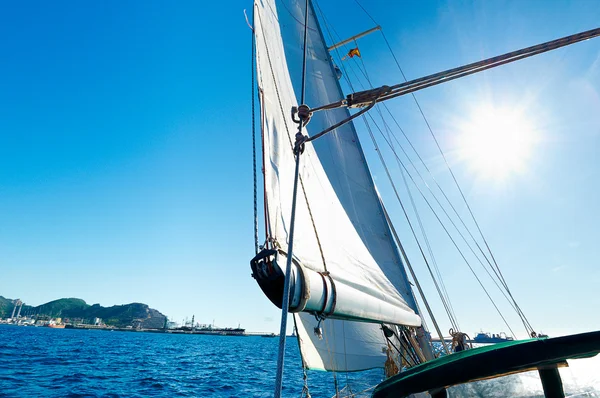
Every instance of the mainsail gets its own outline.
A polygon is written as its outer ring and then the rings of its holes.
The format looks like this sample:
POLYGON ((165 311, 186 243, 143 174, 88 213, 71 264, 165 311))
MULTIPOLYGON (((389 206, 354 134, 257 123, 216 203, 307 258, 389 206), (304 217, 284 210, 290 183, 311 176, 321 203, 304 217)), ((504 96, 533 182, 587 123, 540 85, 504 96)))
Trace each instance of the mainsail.
MULTIPOLYGON (((318 321, 309 313, 294 313, 305 368, 350 371, 384 366, 386 342, 380 323, 391 323, 418 327, 422 323, 416 312, 416 304, 397 250, 394 244, 377 194, 353 125, 349 123, 308 145, 301 157, 300 184, 298 195, 293 256, 296 264, 295 273, 330 276, 338 295, 335 305, 342 315, 322 321, 322 339, 312 332, 318 321)), ((287 248, 293 188, 295 158, 292 150, 297 126, 291 121, 290 110, 297 105, 302 65, 305 2, 296 0, 256 0, 254 17, 258 80, 261 93, 261 104, 264 117, 263 136, 265 147, 265 185, 270 235, 283 250, 287 248)), ((314 10, 309 7, 306 77, 306 102, 313 107, 343 99, 314 10)), ((349 116, 346 108, 315 114, 307 128, 307 134, 313 135, 349 116)), ((309 294, 321 287, 311 282, 309 294)))

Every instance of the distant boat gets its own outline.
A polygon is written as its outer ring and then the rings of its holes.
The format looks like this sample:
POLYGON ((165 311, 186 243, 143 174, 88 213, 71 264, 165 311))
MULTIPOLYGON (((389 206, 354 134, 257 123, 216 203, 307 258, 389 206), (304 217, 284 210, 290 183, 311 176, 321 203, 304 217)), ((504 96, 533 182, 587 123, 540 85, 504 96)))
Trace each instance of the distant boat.
POLYGON ((64 324, 48 324, 44 326, 51 328, 64 329, 66 325, 64 324))
POLYGON ((497 334, 493 334, 486 332, 479 332, 472 341, 475 343, 497 343, 511 341, 514 339, 512 337, 508 337, 504 332, 497 334))
POLYGON ((278 336, 274 333, 269 333, 271 334, 262 334, 261 337, 273 338, 278 336))

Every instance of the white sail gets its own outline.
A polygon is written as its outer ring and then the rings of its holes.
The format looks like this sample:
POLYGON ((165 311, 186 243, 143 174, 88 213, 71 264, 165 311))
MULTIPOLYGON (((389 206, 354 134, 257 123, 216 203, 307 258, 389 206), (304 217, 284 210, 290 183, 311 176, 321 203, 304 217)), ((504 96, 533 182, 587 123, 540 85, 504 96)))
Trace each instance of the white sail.
MULTIPOLYGON (((354 227, 378 265, 400 294, 408 305, 416 311, 416 305, 404 268, 387 222, 358 138, 353 123, 350 122, 312 143, 331 184, 354 227)), ((308 52, 305 103, 313 107, 336 102, 344 97, 331 63, 330 56, 313 8, 309 8, 308 52)), ((301 0, 278 0, 276 4, 281 4, 278 17, 285 46, 285 54, 294 88, 300 91, 304 26, 303 27, 305 2, 301 0)), ((334 124, 347 118, 350 114, 346 108, 314 113, 308 128, 309 132, 317 133, 334 124)))
MULTIPOLYGON (((314 273, 328 271, 338 290, 347 294, 337 300, 336 307, 345 309, 342 318, 420 326, 420 321, 404 271, 387 225, 353 126, 349 124, 312 144, 307 144, 301 159, 301 182, 298 193, 293 255, 301 272, 314 273)), ((279 12, 274 0, 258 0, 255 4, 255 29, 258 77, 264 114, 265 170, 268 216, 271 235, 285 251, 288 244, 295 162, 292 148, 297 126, 290 120, 291 108, 298 105, 291 73, 297 72, 296 80, 300 80, 303 39, 304 1, 286 0, 279 12)), ((378 324, 327 319, 322 324, 324 337, 321 341, 313 332, 317 322, 313 315, 297 313, 298 334, 305 367, 316 369, 341 370, 351 371, 383 366, 385 359, 385 339, 378 324)), ((310 105, 317 106, 339 100, 342 94, 334 75, 317 21, 311 11, 309 15, 309 26, 306 99, 310 105)), ((309 136, 347 117, 346 109, 314 115, 307 128, 309 136)), ((311 289, 320 287, 313 284, 311 289)))

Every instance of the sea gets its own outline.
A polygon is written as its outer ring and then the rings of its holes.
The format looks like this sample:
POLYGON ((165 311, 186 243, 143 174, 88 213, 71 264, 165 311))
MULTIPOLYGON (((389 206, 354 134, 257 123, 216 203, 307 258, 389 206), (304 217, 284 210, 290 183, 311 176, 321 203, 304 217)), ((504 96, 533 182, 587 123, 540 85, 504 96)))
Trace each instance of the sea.
MULTIPOLYGON (((94 330, 60 329, 0 325, 0 397, 271 397, 273 393, 279 339, 251 336, 177 335, 172 334, 94 330)), ((337 389, 363 397, 370 397, 371 388, 383 379, 382 370, 375 370, 346 374, 315 371, 307 371, 307 384, 312 397, 334 397, 337 389)), ((536 373, 532 372, 453 388, 449 391, 449 397, 543 397, 542 387, 536 373)), ((574 361, 571 367, 560 370, 568 397, 600 397, 600 361, 594 358, 574 361)), ((304 385, 299 353, 295 339, 288 339, 283 384, 283 397, 301 397, 304 385)))

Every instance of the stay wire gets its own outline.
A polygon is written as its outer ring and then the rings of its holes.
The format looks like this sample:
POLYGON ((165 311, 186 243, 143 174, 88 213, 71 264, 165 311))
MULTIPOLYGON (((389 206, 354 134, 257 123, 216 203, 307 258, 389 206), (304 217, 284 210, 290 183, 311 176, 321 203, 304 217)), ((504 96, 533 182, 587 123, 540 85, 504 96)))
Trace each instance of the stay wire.
MULTIPOLYGON (((422 176, 416 168, 408 156, 402 145, 398 142, 396 137, 392 135, 409 161, 415 169, 417 173, 439 206, 459 235, 463 240, 471 252, 500 291, 504 296, 510 305, 518 312, 513 303, 507 295, 507 293, 500 286, 494 277, 490 273, 482 261, 477 255, 468 241, 456 225, 445 209, 431 190, 422 176)), ((394 154, 402 172, 406 172, 417 189, 429 207, 436 217, 438 221, 444 228, 443 223, 421 189, 418 186, 416 182, 406 166, 400 159, 390 140, 386 139, 381 129, 377 124, 372 116, 369 115, 375 124, 384 139, 394 154)), ((446 231, 449 237, 452 239, 448 231, 446 231)), ((435 268, 439 275, 439 269, 435 268)), ((443 283, 443 279, 438 275, 441 279, 441 283, 443 283)), ((457 249, 460 250, 457 245, 457 249)))
POLYGON ((427 265, 428 270, 444 306, 449 316, 452 325, 455 330, 460 330, 460 327, 450 301, 449 296, 443 284, 443 279, 440 272, 430 243, 415 202, 407 181, 404 170, 400 168, 401 175, 409 197, 416 218, 427 248, 438 279, 441 286, 441 291, 440 287, 428 264, 427 265))
MULTIPOLYGON (((366 118, 367 117, 362 116, 370 136, 376 148, 376 150, 391 184, 397 199, 404 213, 410 228, 417 243, 424 260, 428 264, 427 259, 419 242, 416 236, 414 229, 399 195, 388 168, 382 154, 377 145, 375 138, 366 118)), ((427 308, 428 313, 431 318, 435 328, 441 340, 443 340, 443 334, 442 334, 436 319, 433 313, 426 300, 424 294, 422 297, 427 308)))
MULTIPOLYGON (((410 141, 385 103, 384 104, 386 109, 396 124, 397 124, 405 138, 417 155, 426 169, 432 177, 436 184, 459 218, 462 222, 462 219, 441 187, 433 177, 433 175, 429 170, 425 163, 414 147, 411 141, 410 141)), ((454 175, 449 167, 449 166, 429 123, 414 93, 411 94, 420 113, 425 122, 428 129, 445 161, 448 168, 454 178, 454 175)), ((408 81, 391 46, 383 30, 380 31, 388 49, 394 60, 405 82, 408 81)), ((361 4, 356 0, 354 0, 356 3, 375 24, 377 24, 375 20, 361 4)), ((472 212, 470 213, 476 225, 478 226, 477 222, 472 212)), ((480 229, 479 231, 484 241, 486 241, 480 229)), ((489 253, 493 256, 489 246, 487 246, 489 253)), ((454 179, 456 185, 460 189, 458 182, 454 179)), ((463 199, 468 206, 466 200, 463 194, 463 199)), ((465 224, 465 227, 470 234, 470 231, 465 224)), ((472 234, 471 237, 475 240, 472 234)))
MULTIPOLYGON (((326 18, 317 4, 317 9, 318 9, 324 22, 324 25, 329 36, 331 41, 334 42, 333 33, 330 31, 333 30, 335 35, 338 36, 338 40, 341 40, 332 26, 330 30, 329 24, 326 18)), ((339 63, 343 71, 344 71, 343 76, 350 88, 354 90, 353 84, 345 67, 346 63, 340 62, 339 63)), ((355 77, 357 82, 364 88, 364 86, 361 82, 353 67, 351 62, 348 66, 355 77)), ((371 83, 367 73, 361 69, 359 65, 357 65, 359 70, 363 75, 367 81, 371 88, 373 87, 371 83)), ((453 318, 456 319, 456 317, 450 303, 450 311, 449 315, 451 323, 452 323, 454 327, 453 318)), ((442 284, 446 297, 449 302, 449 297, 445 288, 445 285, 443 285, 443 280, 439 280, 442 284)), ((339 48, 334 49, 340 61, 342 58, 339 52, 339 48)), ((446 306, 443 295, 441 298, 445 306, 446 306)), ((439 270, 436 266, 436 271, 439 276, 439 270)), ((366 70, 366 68, 363 61, 363 66, 366 70)), ((416 243, 420 245, 418 239, 416 243)), ((435 319, 432 320, 435 322, 435 319)), ((435 284, 435 278, 434 281, 435 284)))
MULTIPOLYGON (((503 320, 505 324, 511 332, 514 337, 514 333, 507 322, 504 316, 497 306, 495 302, 490 295, 478 276, 477 275, 467 259, 460 249, 458 245, 445 226, 437 214, 433 209, 427 199, 423 196, 426 202, 429 206, 440 223, 442 227, 469 268, 492 303, 498 313, 503 320)), ((380 159, 385 163, 381 154, 378 146, 374 140, 374 142, 377 151, 380 155, 380 159)), ((406 168, 402 162, 401 163, 403 168, 406 170, 406 168)), ((402 207, 407 218, 406 212, 403 206, 402 207)), ((416 187, 421 193, 423 195, 418 186, 416 187)), ((491 280, 495 282, 495 278, 491 280)), ((384 135, 384 140, 386 140, 385 137, 384 135)), ((488 270, 488 275, 490 275, 489 272, 488 270)), ((388 166, 383 166, 386 168, 388 166)), ((396 153, 396 157, 398 158, 396 153)), ((389 178, 391 179, 391 175, 389 178)))
MULTIPOLYGON (((471 233, 469 228, 465 224, 462 218, 458 213, 450 201, 445 193, 441 188, 437 182, 416 150, 413 145, 404 132, 385 103, 381 103, 386 109, 409 143, 423 164, 433 180, 435 181, 442 193, 473 240, 482 253, 484 257, 489 264, 493 271, 497 274, 486 255, 481 248, 476 240, 471 233)), ((438 267, 434 257, 429 246, 428 247, 429 251, 432 258, 432 263, 433 263, 441 283, 443 291, 445 292, 447 298, 449 299, 445 286, 438 267)), ((425 180, 420 174, 414 163, 406 153, 403 149, 405 153, 411 164, 415 169, 423 181, 442 209, 443 207, 429 186, 425 180)), ((359 65, 359 69, 365 78, 369 83, 371 89, 373 86, 368 75, 364 62, 361 57, 361 61, 363 68, 361 69, 359 65)), ((380 115, 384 124, 387 128, 387 124, 380 110, 378 109, 380 115)), ((402 147, 402 146, 394 135, 394 137, 397 143, 402 147)), ((514 304, 513 306, 519 315, 520 315, 514 304)), ((450 302, 450 306, 453 312, 451 303, 450 302)), ((452 219, 446 214, 450 220, 452 219)), ((425 239, 428 240, 426 236, 425 235, 425 239)), ((376 122, 373 120, 374 124, 376 122)), ((500 276, 497 277, 500 279, 500 276)), ((389 48, 389 42, 388 45, 389 48)))
MULTIPOLYGON (((382 104, 408 143, 425 169, 429 176, 443 196, 450 207, 477 247, 500 281, 500 277, 492 265, 489 259, 471 232, 469 227, 465 223, 463 219, 458 212, 430 170, 427 165, 418 152, 394 116, 385 103, 382 104)), ((407 152, 403 150, 404 153, 406 157, 434 198, 436 198, 435 194, 425 179, 421 174, 416 166, 407 152)), ((394 139, 402 149, 403 148, 398 139, 394 134, 393 136, 394 139)), ((436 199, 436 201, 441 208, 444 206, 436 199)))
MULTIPOLYGON (((459 330, 456 316, 450 303, 449 296, 443 284, 443 280, 427 235, 423 226, 422 221, 406 180, 403 172, 402 176, 415 214, 428 251, 438 278, 443 287, 441 290, 435 276, 434 276, 430 266, 423 253, 423 257, 432 279, 452 325, 454 329, 459 330)), ((369 85, 372 89, 373 85, 362 57, 359 56, 362 69, 359 64, 359 69, 363 74, 369 85)), ((378 112, 389 134, 390 130, 380 110, 378 108, 378 112)), ((369 115, 373 122, 382 134, 381 130, 371 115, 369 115)), ((420 244, 415 233, 414 237, 420 248, 420 244)), ((373 139, 372 133, 370 127, 367 127, 373 139)), ((357 47, 356 40, 354 42, 357 47)), ((390 177, 390 182, 393 184, 390 177)), ((366 119, 365 120, 365 124, 367 124, 366 119)))
MULTIPOLYGON (((449 297, 446 290, 437 267, 437 264, 433 263, 435 264, 437 274, 439 275, 443 290, 449 303, 451 314, 449 314, 451 322, 452 324, 452 318, 456 319, 453 309, 449 301, 449 297)), ((321 10, 319 9, 320 12, 324 21, 324 24, 332 42, 334 42, 333 36, 331 30, 338 36, 338 40, 341 40, 332 26, 330 31, 330 29, 326 19, 321 10)), ((343 76, 351 89, 354 90, 352 82, 348 77, 348 74, 345 67, 345 63, 341 62, 340 64, 344 72, 343 76)), ((366 71, 366 67, 363 63, 364 72, 358 65, 358 68, 361 72, 367 81, 371 88, 373 87, 366 71)), ((355 77, 357 82, 364 88, 364 86, 360 80, 353 67, 352 68, 352 63, 348 64, 348 65, 355 77)), ((341 61, 341 56, 337 47, 336 48, 336 53, 341 61)), ((432 256, 431 251, 429 247, 429 251, 432 256)), ((442 295, 442 301, 445 299, 442 295)), ((418 239, 416 244, 419 244, 418 239)), ((356 46, 356 40, 355 43, 356 46)))
MULTIPOLYGON (((528 333, 534 330, 517 303, 513 296, 499 267, 488 243, 460 186, 442 150, 429 122, 426 117, 414 93, 410 93, 417 107, 438 149, 444 160, 446 166, 449 171, 456 186, 482 239, 499 274, 499 278, 516 306, 518 315, 520 316, 528 333)), ((381 34, 404 80, 408 81, 391 46, 383 30, 380 30, 381 34)), ((355 2, 365 13, 369 17, 373 23, 378 24, 369 12, 362 6, 358 0, 354 0, 355 2)))
MULTIPOLYGON (((460 251, 459 252, 467 264, 473 274, 478 281, 480 285, 494 306, 506 325, 513 335, 514 337, 514 333, 508 324, 506 320, 493 300, 483 285, 481 281, 474 272, 474 271, 458 247, 456 248, 460 251)), ((416 150, 413 145, 408 138, 404 132, 399 125, 397 121, 393 116, 393 115, 385 103, 382 105, 384 105, 386 109, 390 114, 394 120, 394 121, 398 126, 401 130, 406 139, 410 142, 409 143, 423 164, 426 168, 426 169, 433 179, 433 175, 432 174, 427 167, 425 163, 420 156, 416 150)), ((396 62, 396 63, 400 69, 402 74, 405 79, 406 81, 406 79, 402 70, 401 69, 393 51, 391 51, 391 47, 385 36, 382 31, 382 34, 386 43, 396 62)), ((461 221, 462 224, 464 225, 464 222, 452 204, 447 197, 445 193, 441 188, 437 182, 436 180, 436 184, 446 198, 450 204, 454 211, 457 215, 461 221)), ((345 79, 351 88, 352 88, 352 84, 350 80, 346 77, 347 73, 344 74, 345 79)), ((359 66, 359 69, 364 76, 365 76, 365 79, 369 80, 368 76, 359 66)), ((469 230, 468 227, 464 226, 467 228, 467 230, 477 245, 481 252, 481 249, 476 241, 472 236, 472 235, 469 230)), ((327 30, 330 37, 331 39, 332 37, 332 35, 329 29, 329 27, 327 23, 325 25, 327 30)), ((339 58, 342 59, 337 48, 336 51, 336 52, 339 58)), ((345 70, 344 63, 340 63, 341 67, 345 70)), ((353 72, 357 78, 357 80, 360 84, 360 81, 356 75, 356 74, 353 70, 353 72)), ((489 260, 487 260, 487 256, 485 256, 485 253, 482 253, 486 259, 489 263, 489 260)), ((518 314, 521 315, 520 312, 520 307, 517 311, 518 314)), ((452 238, 450 237, 453 242, 455 245, 456 247, 456 244, 452 238)), ((425 117, 422 111, 421 109, 422 116, 425 117)), ((513 298, 514 305, 515 304, 516 306, 516 301, 515 303, 513 298)), ((376 23, 373 19, 372 17, 370 18, 376 23)), ((441 283, 443 283, 443 281, 441 278, 441 283)), ((357 3, 360 7, 360 5, 357 1, 357 3)), ((361 7, 364 11, 364 9, 361 5, 361 7)), ((493 277, 492 279, 494 281, 495 281, 493 277)), ((413 99, 416 101, 416 98, 413 99)), ((322 13, 322 11, 318 10, 322 13)), ((363 65, 364 67, 364 63, 363 61, 363 65)), ((410 161, 410 157, 408 157, 409 159, 410 161)), ((413 163, 413 167, 415 167, 414 165, 413 163)), ((437 271, 439 272, 439 268, 437 271)), ((445 287, 444 285, 444 289, 445 291, 445 287)), ((447 229, 446 232, 448 233, 447 229)), ((423 194, 422 191, 421 194, 423 194)), ((488 274, 489 276, 489 271, 488 274)), ((503 285, 505 284, 504 282, 503 285)), ((446 294, 447 296, 447 291, 446 294)))
MULTIPOLYGON (((489 262, 489 260, 470 232, 470 231, 464 224, 462 219, 458 214, 458 217, 480 251, 490 266, 490 268, 498 278, 497 280, 492 276, 467 240, 453 221, 452 219, 431 189, 424 178, 420 173, 396 137, 392 135, 394 139, 399 145, 405 156, 406 156, 418 175, 446 216, 457 231, 474 256, 482 266, 488 275, 496 285, 508 302, 513 308, 522 321, 524 321, 521 315, 522 312, 514 299, 510 296, 508 291, 506 291, 506 287, 489 262), (503 285, 504 289, 503 290, 498 284, 499 281, 503 285)), ((410 174, 404 164, 403 166, 410 177, 410 174)), ((416 186, 416 184, 412 176, 411 179, 416 186)), ((393 149, 388 141, 388 145, 393 149)), ((396 152, 395 154, 396 158, 398 156, 396 152)), ((450 206, 454 208, 451 203, 450 206)), ((421 192, 423 196, 425 195, 421 192)))

